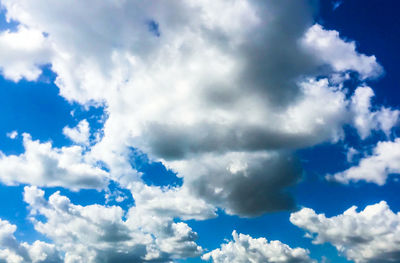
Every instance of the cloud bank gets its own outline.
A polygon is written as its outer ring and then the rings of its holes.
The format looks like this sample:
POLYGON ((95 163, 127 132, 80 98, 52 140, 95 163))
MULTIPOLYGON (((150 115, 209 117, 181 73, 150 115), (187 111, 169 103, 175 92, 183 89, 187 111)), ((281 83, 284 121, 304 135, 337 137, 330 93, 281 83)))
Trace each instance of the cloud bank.
MULTIPOLYGON (((347 124, 354 125, 364 139, 373 130, 382 130, 389 134, 399 114, 391 109, 383 108, 371 119, 364 119, 371 109, 363 102, 371 97, 361 86, 349 99, 349 91, 342 86, 349 71, 357 73, 360 81, 378 77, 383 71, 374 56, 367 56, 357 52, 355 43, 342 40, 338 32, 324 29, 312 20, 314 7, 307 1, 288 2, 284 1, 222 1, 216 4, 210 1, 158 2, 152 5, 142 1, 107 1, 100 4, 90 1, 71 3, 64 1, 49 4, 47 0, 23 1, 6 0, 1 2, 6 11, 7 18, 21 23, 15 32, 3 31, 4 51, 15 45, 6 40, 10 37, 18 38, 23 45, 20 49, 29 50, 29 59, 22 60, 17 56, 1 60, 11 63, 1 63, 5 77, 17 81, 22 78, 33 80, 40 75, 40 65, 49 64, 57 75, 56 84, 64 98, 86 105, 105 105, 108 118, 103 127, 104 137, 89 148, 88 156, 107 165, 109 177, 132 191, 131 181, 140 182, 140 177, 130 164, 129 154, 132 147, 148 155, 151 160, 160 161, 184 179, 183 192, 189 192, 211 204, 225 209, 228 213, 251 216, 266 212, 293 208, 293 200, 287 193, 287 187, 294 185, 300 179, 301 171, 292 154, 294 150, 311 146, 324 142, 333 142, 343 139, 344 133, 342 127, 347 124), (254 191, 246 190, 240 185, 259 187, 254 191)), ((77 144, 88 145, 90 129, 83 119, 76 128, 65 127, 64 134, 77 144)), ((49 180, 38 185, 73 187, 100 187, 102 180, 75 184, 49 180)), ((105 171, 91 170, 90 174, 108 176, 105 171)), ((137 199, 141 193, 132 193, 137 199)), ((34 182, 20 179, 15 181, 34 182)))
POLYGON ((304 229, 312 235, 314 244, 320 244, 328 242, 335 246, 339 252, 344 254, 348 260, 352 260, 357 263, 399 262, 400 258, 400 251, 399 247, 400 243, 400 213, 393 213, 385 201, 373 205, 367 206, 363 211, 357 212, 357 207, 353 206, 340 215, 328 218, 323 214, 316 214, 315 211, 309 208, 304 208, 298 212, 291 214, 290 221, 297 226, 304 229))
POLYGON ((51 195, 47 201, 44 197, 44 191, 32 186, 33 187, 25 187, 24 200, 28 203, 30 211, 30 218, 34 225, 36 230, 50 238, 60 250, 65 253, 64 262, 169 262, 173 259, 197 256, 203 252, 202 248, 196 244, 197 234, 186 224, 182 222, 174 223, 171 217, 160 215, 156 218, 151 214, 137 213, 135 207, 130 210, 127 215, 119 206, 112 206, 91 205, 85 206, 75 205, 66 197, 61 195, 57 192, 51 195))
MULTIPOLYGON (((22 79, 34 81, 39 78, 43 65, 49 65, 57 77, 55 82, 63 98, 86 107, 103 107, 107 117, 100 135, 95 141, 87 119, 81 120, 76 127, 65 127, 62 132, 74 144, 58 148, 23 135, 24 153, 17 155, 0 154, 0 181, 7 185, 29 184, 25 191, 25 199, 30 207, 35 228, 50 238, 65 254, 65 262, 164 261, 200 255, 204 250, 195 243, 196 235, 186 223, 179 221, 193 219, 202 220, 215 217, 218 207, 229 214, 250 217, 268 212, 295 209, 295 201, 289 190, 301 180, 302 168, 295 151, 324 143, 335 143, 345 139, 344 127, 348 126, 357 131, 362 141, 374 133, 384 133, 389 139, 400 117, 399 110, 373 104, 374 91, 366 83, 381 76, 383 70, 375 57, 359 53, 355 42, 344 40, 337 31, 325 29, 312 20, 316 7, 308 0, 256 1, 249 0, 199 1, 97 1, 1 0, 7 18, 20 23, 14 32, 7 30, 0 33, 0 69, 4 77, 16 82, 22 79), (81 206, 56 192, 47 200, 37 187, 62 187, 72 189, 105 189, 110 181, 130 191, 136 205, 124 212, 121 207, 95 205, 81 206), (182 186, 160 187, 146 184, 131 157, 134 149, 147 155, 150 161, 160 162, 184 180, 182 186), (349 79, 355 80, 356 86, 349 84, 349 79)), ((372 155, 360 161, 359 165, 332 176, 339 182, 363 180, 384 184, 389 173, 398 172, 396 151, 389 151, 398 146, 396 142, 380 142, 372 155)), ((270 249, 275 246, 283 262, 310 262, 305 250, 289 248, 283 244, 234 234, 234 241, 207 255, 215 260, 220 260, 228 248, 242 247, 244 242, 258 244, 260 251, 255 257, 268 258, 270 249)))
POLYGON ((54 244, 50 244, 40 241, 35 241, 32 245, 25 242, 20 243, 15 239, 14 233, 17 229, 16 226, 5 220, 0 220, 0 260, 4 262, 11 263, 26 263, 30 262, 37 263, 54 263, 61 262, 61 257, 60 253, 56 248, 54 244))
POLYGON ((283 263, 316 263, 316 261, 309 258, 307 250, 300 248, 290 248, 289 246, 278 241, 268 241, 264 238, 253 238, 248 235, 239 234, 234 230, 232 234, 234 240, 222 245, 220 249, 216 249, 202 256, 203 261, 212 259, 212 262, 217 263, 228 263, 230 262, 235 263, 258 262, 283 263))

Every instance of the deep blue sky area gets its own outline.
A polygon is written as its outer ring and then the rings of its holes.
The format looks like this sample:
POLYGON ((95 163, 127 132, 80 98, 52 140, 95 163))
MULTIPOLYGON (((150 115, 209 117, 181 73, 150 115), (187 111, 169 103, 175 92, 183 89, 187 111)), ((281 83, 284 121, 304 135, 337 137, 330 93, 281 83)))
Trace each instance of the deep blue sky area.
POLYGON ((398 77, 400 73, 400 69, 398 66, 400 55, 398 48, 400 41, 399 26, 400 28, 400 18, 398 14, 400 7, 400 2, 396 1, 385 1, 367 0, 363 1, 355 0, 348 0, 342 1, 339 7, 332 11, 332 1, 324 0, 320 2, 320 12, 316 20, 326 28, 339 31, 341 37, 351 40, 356 41, 358 51, 368 55, 375 55, 379 63, 384 67, 385 73, 383 77, 371 83, 376 94, 375 100, 380 103, 391 105, 400 105, 400 81, 398 77))
MULTIPOLYGON (((23 153, 22 133, 30 133, 33 140, 48 141, 52 142, 55 148, 73 144, 62 132, 65 126, 73 127, 81 120, 85 118, 89 121, 92 133, 102 128, 105 112, 103 107, 84 108, 73 102, 69 102, 59 95, 59 90, 54 83, 56 75, 47 64, 37 82, 23 80, 15 83, 0 76, 0 151, 7 155, 23 153), (14 139, 9 138, 6 134, 16 130, 19 135, 14 139)), ((376 95, 373 100, 378 104, 398 108, 400 104, 400 68, 398 64, 400 60, 400 28, 400 1, 356 0, 345 0, 338 2, 323 0, 319 4, 320 11, 315 19, 327 29, 338 30, 342 38, 355 41, 359 52, 369 55, 374 55, 385 70, 385 74, 378 79, 366 82, 373 88, 376 95), (334 8, 335 2, 340 4, 334 8)), ((371 138, 361 141, 352 127, 345 127, 346 140, 334 144, 326 143, 295 152, 302 161, 303 176, 300 182, 288 190, 293 194, 297 208, 308 207, 312 208, 318 213, 334 216, 342 213, 347 209, 354 205, 363 210, 365 206, 385 200, 394 212, 400 211, 400 182, 391 177, 384 186, 362 182, 346 185, 325 181, 325 175, 346 169, 351 165, 346 162, 346 148, 371 149, 377 141, 387 138, 380 132, 373 133, 371 138)), ((336 263, 350 262, 338 253, 334 247, 328 244, 318 245, 312 244, 310 239, 304 237, 304 231, 289 222, 290 211, 275 212, 254 218, 243 218, 228 215, 219 209, 217 218, 203 221, 190 220, 186 222, 199 234, 198 244, 209 250, 217 248, 227 239, 231 239, 232 230, 255 237, 265 237, 269 240, 279 240, 293 247, 309 248, 311 257, 320 260, 324 256, 336 263)), ((22 195, 24 186, 8 186, 0 184, 0 217, 18 226, 16 237, 22 241, 32 242, 37 239, 49 241, 46 237, 36 232, 28 218, 28 213, 22 195)), ((148 157, 132 149, 132 166, 143 173, 142 177, 148 185, 163 186, 172 185, 181 187, 183 179, 178 177, 160 163, 150 163, 148 157)), ((120 205, 127 210, 134 202, 128 191, 121 190, 117 184, 111 184, 110 191, 122 191, 127 198, 121 204, 114 201, 107 202, 104 197, 105 191, 87 190, 75 192, 60 188, 44 188, 47 196, 57 191, 68 196, 73 203, 83 205, 97 204, 106 205, 120 205)), ((4 11, 0 15, 0 30, 15 29, 16 23, 5 23, 4 11)), ((160 37, 159 24, 150 20, 148 27, 156 36, 160 37)), ((179 260, 179 262, 203 262, 198 259, 179 260)))

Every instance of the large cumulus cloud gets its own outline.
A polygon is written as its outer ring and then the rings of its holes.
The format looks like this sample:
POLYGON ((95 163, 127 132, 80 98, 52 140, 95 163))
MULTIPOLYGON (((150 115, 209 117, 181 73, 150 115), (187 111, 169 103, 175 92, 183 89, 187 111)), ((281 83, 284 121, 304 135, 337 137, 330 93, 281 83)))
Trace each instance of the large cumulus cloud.
POLYGON ((174 222, 170 216, 161 214, 157 216, 149 213, 140 213, 135 206, 127 214, 119 206, 107 206, 95 205, 83 206, 72 204, 70 200, 57 192, 53 194, 46 200, 43 191, 35 187, 25 187, 24 200, 28 203, 30 211, 30 217, 37 231, 45 235, 52 240, 57 248, 65 254, 63 261, 66 262, 169 262, 173 259, 197 256, 203 252, 202 248, 196 244, 197 234, 186 224, 182 222, 174 222))
MULTIPOLYGON (((20 30, 44 33, 43 40, 47 61, 35 60, 36 56, 25 62, 34 65, 49 63, 57 75, 56 83, 65 99, 87 105, 104 105, 109 118, 104 125, 104 137, 90 149, 89 157, 106 163, 111 178, 132 191, 133 197, 140 200, 143 187, 137 187, 138 173, 131 167, 129 155, 132 147, 144 152, 153 160, 158 160, 184 178, 182 189, 174 198, 191 195, 223 208, 230 213, 248 216, 292 207, 293 203, 285 188, 297 182, 301 173, 292 151, 327 141, 333 142, 343 138, 343 125, 355 123, 362 135, 369 134, 369 129, 382 129, 388 133, 395 122, 374 121, 376 125, 359 126, 354 120, 359 111, 352 107, 349 91, 343 87, 344 76, 350 71, 355 72, 361 82, 376 77, 383 71, 374 57, 357 53, 355 42, 347 42, 341 39, 338 32, 324 30, 320 25, 313 25, 313 1, 218 1, 159 1, 151 4, 146 1, 82 1, 78 2, 38 0, 5 0, 1 3, 7 11, 7 17, 20 22, 20 30), (230 168, 236 161, 243 167, 234 173, 230 168), (255 187, 255 191, 245 190, 242 186, 255 187)), ((79 134, 66 129, 67 135, 79 143, 84 143, 86 137, 78 139, 79 134)), ((386 108, 386 115, 396 119, 398 115, 386 108)), ((16 71, 14 80, 29 76, 16 71)), ((13 68, 4 64, 4 70, 13 68)))
MULTIPOLYGON (((295 203, 288 190, 301 178, 302 170, 294 151, 324 142, 336 142, 344 138, 343 126, 350 125, 356 129, 361 139, 365 139, 373 132, 383 132, 389 137, 399 118, 399 110, 372 105, 373 90, 365 82, 379 76, 383 71, 376 58, 358 53, 355 42, 343 40, 337 31, 327 30, 313 22, 314 1, 302 0, 265 1, 237 0, 134 1, 112 0, 99 1, 1 0, 8 19, 19 22, 15 32, 5 31, 0 34, 0 68, 3 76, 16 82, 23 78, 33 81, 40 76, 42 65, 49 64, 57 76, 55 83, 64 99, 87 106, 104 106, 107 118, 96 141, 87 121, 82 120, 77 127, 66 127, 62 132, 76 144, 68 147, 54 148, 51 143, 42 143, 24 135, 25 154, 15 155, 0 154, 0 181, 8 185, 27 184, 42 186, 60 186, 76 190, 83 188, 104 189, 110 179, 131 192, 136 204, 125 212, 121 207, 96 205, 79 206, 57 192, 46 199, 43 191, 33 187, 25 188, 25 197, 36 230, 50 238, 63 255, 66 262, 117 262, 170 261, 174 259, 200 255, 204 250, 195 243, 197 234, 182 220, 215 218, 217 207, 241 216, 255 216, 267 212, 293 208, 295 203), (148 155, 151 161, 159 161, 183 179, 183 185, 176 187, 146 186, 131 160, 132 148, 148 155), (360 87, 348 87, 346 81, 353 77, 360 87)), ((391 230, 398 220, 383 203, 359 213, 351 209, 345 215, 329 219, 304 209, 291 217, 295 224, 319 234, 318 242, 331 242, 352 259, 365 263, 386 258, 397 260, 398 251, 390 245, 380 250, 369 250, 372 246, 399 241, 379 229, 369 217, 378 207, 392 224, 383 230, 391 230), (355 226, 372 224, 373 233, 362 233, 362 228, 345 228, 356 217, 355 226), (331 223, 336 226, 334 236, 324 226, 331 223)), ((222 262, 226 259, 249 257, 276 262, 312 262, 305 250, 291 248, 279 242, 269 242, 234 233, 234 241, 204 256, 222 262), (254 253, 237 254, 250 245, 257 247, 254 253)), ((359 172, 378 159, 382 161, 377 169, 387 173, 370 181, 381 183, 386 179, 388 169, 399 170, 388 161, 394 158, 377 150, 372 157, 360 162, 359 172)), ((26 261, 33 257, 14 245, 3 248, 26 261)), ((360 178, 350 171, 333 176, 345 182, 360 178)), ((48 250, 54 246, 41 244, 48 250)))
POLYGON ((291 214, 290 221, 294 224, 310 233, 313 238, 313 242, 317 244, 328 242, 335 246, 339 252, 343 253, 349 260, 353 260, 357 263, 400 262, 400 213, 394 213, 389 207, 385 201, 382 202, 372 205, 366 207, 363 211, 357 212, 357 207, 353 206, 340 215, 328 218, 323 214, 318 214, 313 210, 309 208, 305 208, 295 213, 291 214))

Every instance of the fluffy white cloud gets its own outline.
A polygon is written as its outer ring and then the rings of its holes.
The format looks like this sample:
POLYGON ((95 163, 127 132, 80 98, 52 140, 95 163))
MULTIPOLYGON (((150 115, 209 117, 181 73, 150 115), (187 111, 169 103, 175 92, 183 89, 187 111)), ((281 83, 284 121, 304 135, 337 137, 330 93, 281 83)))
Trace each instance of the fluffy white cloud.
POLYGON ((5 77, 15 81, 18 81, 23 78, 30 80, 35 80, 41 73, 40 66, 50 62, 51 51, 49 42, 40 30, 28 28, 22 25, 18 27, 16 32, 6 31, 0 32, 0 70, 5 77))
POLYGON ((340 215, 328 218, 323 214, 316 214, 314 210, 308 208, 304 208, 296 213, 292 213, 290 217, 290 221, 297 226, 304 229, 314 236, 313 242, 317 244, 328 242, 335 246, 339 252, 343 253, 348 260, 353 260, 357 263, 379 263, 400 262, 400 213, 396 213, 392 212, 386 202, 382 201, 374 205, 367 206, 363 211, 357 213, 357 207, 353 206, 340 215))
POLYGON ((96 166, 89 163, 83 150, 80 146, 63 147, 59 148, 54 148, 50 142, 42 143, 38 141, 33 141, 29 134, 23 134, 23 141, 25 152, 19 155, 6 155, 0 151, 0 181, 6 185, 27 184, 42 186, 61 186, 76 190, 82 188, 93 188, 100 189, 105 187, 107 183, 107 172, 96 166))
POLYGON ((80 121, 77 126, 72 128, 68 127, 64 127, 63 132, 63 134, 69 138, 74 142, 78 144, 87 145, 89 144, 90 130, 89 124, 87 120, 85 119, 81 121, 80 121))
POLYGON ((129 187, 135 200, 135 204, 136 208, 131 210, 136 212, 134 217, 138 220, 142 220, 142 222, 146 222, 149 218, 155 216, 173 218, 179 217, 185 220, 193 219, 202 220, 215 217, 216 215, 216 208, 210 204, 201 199, 196 198, 193 194, 190 193, 190 189, 184 187, 166 188, 162 188, 154 186, 148 186, 139 182, 137 182, 129 187))
POLYGON ((329 179, 344 183, 348 183, 351 181, 365 181, 375 183, 379 185, 383 185, 390 174, 400 174, 400 138, 398 138, 393 141, 389 141, 379 142, 373 150, 372 154, 361 159, 358 164, 342 172, 326 176, 329 179))
MULTIPOLYGON (((1 2, 7 11, 7 16, 21 23, 21 28, 47 33, 46 42, 51 49, 49 62, 57 75, 56 83, 65 99, 83 104, 103 104, 109 117, 104 125, 104 137, 89 150, 91 158, 104 162, 110 170, 110 177, 133 191, 141 188, 130 188, 131 183, 140 181, 140 176, 130 165, 129 151, 132 147, 140 150, 174 170, 184 179, 183 189, 179 191, 179 196, 188 196, 190 192, 213 205, 217 205, 232 213, 248 216, 291 207, 291 198, 285 192, 285 188, 296 182, 300 174, 291 154, 293 150, 343 138, 342 125, 352 123, 354 113, 340 77, 351 71, 358 72, 362 80, 380 75, 381 69, 373 56, 367 56, 357 53, 354 43, 343 41, 335 31, 327 31, 318 25, 313 25, 312 8, 309 1, 253 1, 249 0, 221 1, 161 1, 151 4, 146 1, 79 1, 72 3, 62 0, 55 3, 45 0, 5 0, 1 2), (240 183, 260 186, 258 191, 242 193, 240 183), (243 166, 235 173, 229 167, 236 162, 243 166), (200 164, 209 165, 208 169, 199 169, 200 164), (266 187, 268 193, 262 193, 261 186, 266 187)), ((388 133, 391 127, 392 112, 381 118, 379 128, 388 133)), ((67 133, 79 141, 82 133, 66 129, 67 133)), ((136 199, 140 199, 140 192, 132 192, 136 199)))
POLYGON ((61 262, 60 253, 56 249, 54 245, 39 241, 36 241, 31 245, 25 242, 19 243, 15 237, 14 234, 17 228, 6 220, 0 220, 0 261, 10 263, 54 263, 61 262))
POLYGON ((383 69, 377 62, 375 56, 367 56, 363 54, 359 54, 356 50, 356 46, 354 42, 347 42, 342 40, 339 36, 339 32, 332 30, 324 30, 321 25, 316 24, 309 29, 302 40, 302 44, 306 46, 317 58, 331 66, 337 71, 344 71, 351 70, 356 71, 360 74, 362 79, 378 77, 382 73, 383 69))
POLYGON ((354 117, 353 122, 354 127, 357 129, 359 134, 362 139, 364 139, 369 136, 372 130, 381 130, 386 133, 387 137, 389 135, 393 127, 398 123, 400 115, 400 111, 387 108, 383 107, 376 111, 371 111, 371 100, 374 95, 373 90, 369 87, 365 86, 363 87, 359 87, 355 90, 354 94, 351 99, 351 109, 353 112, 354 117))
POLYGON ((232 232, 233 240, 226 244, 222 244, 220 249, 216 249, 202 256, 203 261, 212 259, 213 262, 218 263, 252 263, 258 262, 281 263, 311 263, 316 261, 309 258, 307 250, 300 248, 291 248, 287 245, 279 241, 268 241, 264 238, 253 238, 249 235, 239 234, 235 231, 232 232))
POLYGON ((195 243, 197 236, 184 222, 174 222, 169 216, 155 216, 151 214, 137 214, 135 206, 127 215, 119 206, 107 206, 95 205, 81 206, 72 204, 68 198, 60 195, 58 191, 50 196, 47 201, 44 197, 44 192, 36 187, 25 187, 24 199, 29 205, 31 212, 31 218, 36 230, 52 239, 57 248, 65 253, 65 262, 148 262, 169 262, 174 258, 181 258, 197 256, 204 250, 195 243), (147 220, 143 221, 137 220, 141 216, 147 216, 147 220), (45 221, 41 221, 44 216, 45 221))
MULTIPOLYGON (((0 180, 6 184, 26 183, 43 186, 60 186, 74 189, 87 188, 104 188, 109 178, 115 180, 119 186, 130 190, 136 204, 126 213, 120 207, 94 205, 82 207, 57 193, 46 200, 37 188, 26 188, 25 199, 29 203, 36 229, 50 237, 65 254, 66 262, 109 262, 157 260, 166 261, 176 258, 198 255, 203 251, 195 242, 196 234, 184 223, 175 223, 175 219, 205 219, 215 216, 216 207, 222 207, 227 213, 249 216, 293 207, 293 201, 286 188, 298 182, 302 171, 292 151, 325 142, 336 142, 344 137, 342 126, 348 124, 356 127, 362 138, 366 138, 373 130, 382 130, 389 135, 399 116, 399 111, 383 108, 375 111, 371 103, 372 89, 360 86, 352 96, 342 87, 351 72, 357 72, 361 81, 377 77, 382 71, 374 56, 359 55, 353 42, 345 42, 336 31, 328 31, 313 23, 311 1, 196 0, 174 1, 98 1, 2 0, 1 4, 7 12, 7 17, 21 23, 15 32, 4 31, 0 36, 0 66, 4 76, 18 82, 22 77, 32 81, 40 75, 40 65, 49 63, 57 76, 55 83, 65 99, 85 105, 103 105, 108 116, 103 129, 104 136, 93 145, 89 145, 90 128, 86 120, 80 122, 77 127, 64 129, 64 134, 77 144, 70 147, 54 148, 51 144, 33 141, 25 135, 24 142, 26 152, 18 156, 0 154, 0 180), (146 186, 132 164, 131 148, 144 152, 152 160, 160 161, 183 179, 183 186, 174 188, 146 186), (97 161, 107 167, 107 172, 96 166, 97 161)), ((304 250, 290 249, 277 242, 277 252, 285 254, 288 261, 296 250, 302 262, 311 261, 304 250)), ((247 240, 271 248, 276 243, 236 236, 237 243, 247 240)))
POLYGON ((15 131, 8 132, 6 135, 7 137, 11 139, 15 139, 18 135, 18 132, 14 130, 15 131))

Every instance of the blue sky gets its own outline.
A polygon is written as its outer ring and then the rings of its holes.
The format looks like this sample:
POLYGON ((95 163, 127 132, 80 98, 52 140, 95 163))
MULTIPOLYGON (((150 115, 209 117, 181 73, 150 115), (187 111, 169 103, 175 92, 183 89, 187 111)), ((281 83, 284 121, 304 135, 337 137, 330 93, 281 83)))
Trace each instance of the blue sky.
POLYGON ((196 3, 191 1, 146 3, 139 1, 97 3, 93 1, 72 4, 67 1, 52 3, 46 0, 0 0, 0 199, 0 262, 322 262, 353 262, 357 263, 400 262, 400 198, 398 194, 400 164, 400 97, 398 75, 399 20, 396 11, 400 6, 393 1, 334 1, 262 2, 246 0, 196 3), (345 211, 353 206, 359 207, 354 211, 345 211))

